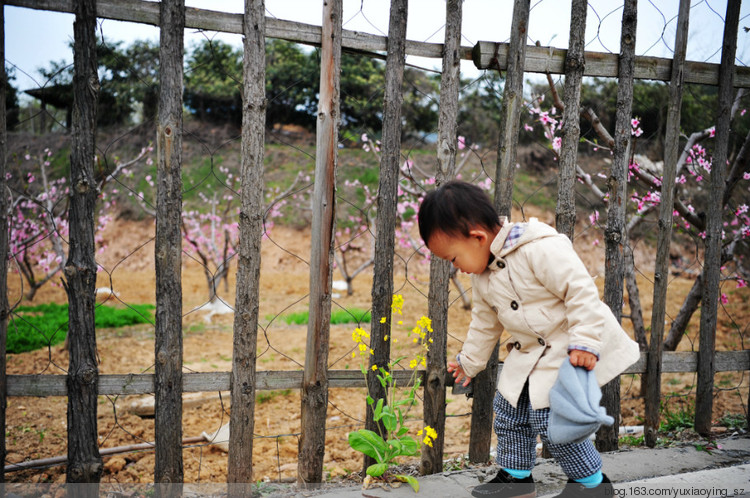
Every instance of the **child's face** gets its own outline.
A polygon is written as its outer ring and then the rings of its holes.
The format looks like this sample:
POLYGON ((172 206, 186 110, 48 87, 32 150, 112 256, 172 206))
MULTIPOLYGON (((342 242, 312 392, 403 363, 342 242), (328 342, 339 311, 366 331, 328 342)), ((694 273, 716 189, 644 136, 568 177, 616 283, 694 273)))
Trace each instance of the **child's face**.
POLYGON ((441 231, 436 231, 430 238, 428 245, 433 254, 442 259, 449 261, 458 269, 463 272, 473 274, 480 274, 486 269, 490 256, 490 247, 493 237, 486 230, 480 229, 469 230, 469 237, 449 235, 441 231))

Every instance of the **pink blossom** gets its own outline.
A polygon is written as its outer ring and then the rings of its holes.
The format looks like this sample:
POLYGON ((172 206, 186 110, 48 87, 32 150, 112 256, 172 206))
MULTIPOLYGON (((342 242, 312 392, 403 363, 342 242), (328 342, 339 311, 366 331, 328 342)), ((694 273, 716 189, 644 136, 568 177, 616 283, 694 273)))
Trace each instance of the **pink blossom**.
POLYGON ((599 239, 595 239, 592 243, 593 246, 598 246, 600 243, 599 239))
POLYGON ((747 172, 743 173, 743 179, 748 180, 750 180, 750 172, 747 172))
POLYGON ((598 222, 599 218, 599 212, 597 211, 593 211, 595 212, 590 215, 589 216, 589 220, 591 224, 591 225, 595 225, 598 222))
POLYGON ((461 150, 465 149, 466 145, 465 141, 465 137, 461 136, 458 136, 458 149, 461 150))
POLYGON ((748 205, 746 204, 741 204, 737 209, 735 213, 736 216, 740 216, 740 215, 745 213, 748 212, 748 205))
POLYGON ((728 302, 729 301, 727 295, 723 293, 722 293, 720 297, 720 300, 721 304, 726 305, 728 302))
POLYGON ((741 278, 737 278, 737 283, 736 287, 738 288, 742 288, 747 286, 747 284, 745 280, 741 278))
POLYGON ((558 151, 561 149, 561 137, 555 137, 552 142, 552 146, 553 150, 558 151))
POLYGON ((533 131, 533 127, 527 124, 524 124, 524 127, 525 131, 533 131))
POLYGON ((708 131, 709 131, 709 135, 710 137, 714 137, 715 135, 715 127, 711 127, 708 131))

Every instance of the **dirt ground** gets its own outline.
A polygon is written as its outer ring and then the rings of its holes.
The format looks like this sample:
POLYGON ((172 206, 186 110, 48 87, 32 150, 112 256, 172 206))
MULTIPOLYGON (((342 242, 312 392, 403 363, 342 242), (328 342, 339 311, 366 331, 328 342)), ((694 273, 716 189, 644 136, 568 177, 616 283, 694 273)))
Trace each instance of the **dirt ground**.
MULTIPOLYGON (((279 316, 307 309, 309 232, 276 227, 263 243, 258 370, 298 370, 303 368, 307 329, 306 325, 287 325, 279 316)), ((119 221, 109 225, 105 239, 108 247, 96 258, 102 267, 98 285, 115 289, 115 303, 154 303, 153 221, 119 221)), ((207 288, 201 265, 186 256, 183 260, 184 372, 222 372, 231 370, 232 346, 232 314, 212 314, 199 308, 207 303, 207 288)), ((296 390, 259 392, 256 408, 253 467, 255 480, 290 480, 296 477, 298 440, 300 429, 300 396, 296 390)), ((8 452, 6 464, 66 455, 67 398, 12 397, 8 401, 6 442, 8 452)), ((361 455, 348 448, 347 433, 363 426, 366 393, 361 389, 332 389, 329 398, 325 466, 326 478, 336 479, 362 470, 361 455)), ((96 332, 101 374, 154 372, 154 327, 150 325, 96 332)), ((133 414, 131 405, 143 396, 100 397, 98 409, 98 435, 101 449, 154 441, 154 418, 133 414)), ((404 339, 394 345, 394 355, 412 353, 406 333, 427 310, 428 264, 413 258, 395 268, 395 288, 405 299, 403 323, 393 329, 393 337, 404 339)), ((187 438, 213 433, 229 421, 229 398, 227 392, 186 395, 182 435, 187 438)), ((192 444, 184 452, 185 482, 226 482, 227 453, 206 441, 192 444)), ((153 482, 154 451, 142 450, 105 457, 104 482, 153 482)), ((471 404, 464 396, 448 395, 445 441, 445 458, 462 457, 467 451, 471 404)), ((8 356, 8 374, 66 374, 67 354, 60 345, 28 353, 8 356)), ((717 373, 716 420, 727 414, 745 413, 748 379, 737 373, 717 373)), ((353 324, 332 326, 328 364, 331 369, 359 369, 359 363, 351 358, 353 324)), ((640 377, 622 377, 623 425, 640 425, 644 406, 639 397, 640 377)), ((586 233, 577 239, 577 248, 600 286, 603 282, 603 249, 592 244, 595 235, 586 233)), ((471 314, 456 300, 449 310, 449 357, 457 353, 471 314)), ((6 473, 6 480, 18 482, 65 482, 64 465, 6 473)), ((345 308, 369 309, 371 272, 357 277, 352 297, 343 292, 334 302, 345 308)), ((639 268, 646 270, 639 276, 646 323, 650 323, 651 290, 647 283, 650 254, 641 248, 637 255, 639 268)), ((717 349, 743 349, 742 337, 731 331, 731 320, 722 318, 717 336, 717 349)), ((674 316, 693 280, 675 277, 669 287, 669 316, 674 316)), ((696 378, 693 374, 664 375, 664 390, 690 394, 696 378)), ((748 289, 737 289, 729 306, 733 319, 749 322, 748 289)), ((48 286, 39 291, 34 303, 65 302, 62 288, 48 286)), ((697 315, 679 349, 697 349, 697 315)), ((9 275, 9 298, 13 304, 20 297, 18 274, 9 275)), ((234 271, 226 289, 220 288, 220 296, 230 304, 234 302, 234 271)), ((667 409, 684 410, 684 396, 666 398, 667 409)), ((418 406, 409 413, 410 426, 419 429, 422 407, 418 406)), ((464 287, 469 288, 468 278, 461 276, 464 287)))

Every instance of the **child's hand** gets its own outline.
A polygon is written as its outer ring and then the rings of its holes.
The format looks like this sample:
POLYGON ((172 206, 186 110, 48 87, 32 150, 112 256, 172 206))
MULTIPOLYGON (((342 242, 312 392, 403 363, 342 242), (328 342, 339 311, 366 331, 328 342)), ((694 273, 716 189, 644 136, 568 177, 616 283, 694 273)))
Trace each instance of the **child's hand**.
POLYGON ((447 367, 448 372, 452 373, 456 384, 461 384, 462 380, 463 380, 462 386, 466 387, 470 383, 471 377, 467 376, 461 366, 456 362, 448 362, 447 367))
POLYGON ((586 351, 578 350, 571 350, 569 353, 569 358, 572 365, 578 367, 583 367, 590 371, 594 368, 597 362, 597 356, 594 354, 586 351))

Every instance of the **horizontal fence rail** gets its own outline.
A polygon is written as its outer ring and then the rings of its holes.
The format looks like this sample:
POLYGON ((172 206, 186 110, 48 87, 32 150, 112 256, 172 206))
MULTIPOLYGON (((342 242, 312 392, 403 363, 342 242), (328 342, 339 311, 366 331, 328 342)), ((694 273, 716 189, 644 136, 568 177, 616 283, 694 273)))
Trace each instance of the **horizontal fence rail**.
MULTIPOLYGON (((66 375, 8 375, 8 396, 39 396, 67 396, 66 375)), ((154 374, 110 374, 99 376, 99 395, 139 395, 154 393, 154 374)), ((231 372, 215 372, 213 373, 183 373, 183 392, 230 391, 231 372)), ((256 390, 301 389, 304 372, 298 371, 258 371, 256 390)), ((662 373, 687 373, 697 371, 698 359, 698 352, 665 352, 662 359, 662 373)), ((750 370, 750 350, 742 351, 717 351, 714 356, 715 372, 750 370)), ((366 381, 359 370, 329 370, 328 375, 330 388, 366 388, 366 381)), ((647 353, 643 352, 639 360, 626 370, 623 374, 641 374, 646 371, 647 353)), ((405 370, 397 370, 392 373, 397 385, 404 386, 411 380, 412 372, 405 370)), ((446 379, 447 386, 453 385, 453 377, 446 379)), ((499 363, 499 372, 504 364, 499 363)), ((418 375, 424 375, 423 369, 418 375)))
MULTIPOLYGON (((101 18, 159 26, 159 3, 139 0, 98 0, 97 5, 97 16, 101 18)), ((242 34, 242 15, 187 7, 185 23, 186 27, 227 33, 242 34)), ((322 27, 272 18, 266 18, 266 36, 304 44, 320 45, 322 27)), ((506 69, 509 44, 480 40, 474 47, 460 47, 460 59, 472 60, 478 69, 506 69)), ((567 50, 550 47, 527 46, 523 71, 537 73, 564 74, 564 64, 567 50)), ((670 81, 672 59, 643 56, 636 56, 634 78, 639 79, 670 81)), ((597 52, 585 52, 584 76, 599 77, 618 77, 618 54, 597 52)), ((387 37, 347 30, 342 31, 342 48, 350 50, 382 52, 387 51, 387 37)), ((684 83, 718 85, 719 64, 687 61, 684 68, 684 83)), ((6 5, 42 10, 73 13, 72 0, 6 0, 6 5)), ((443 44, 410 41, 406 40, 406 55, 441 59, 443 44)), ((750 67, 735 66, 734 88, 750 88, 750 67)))

